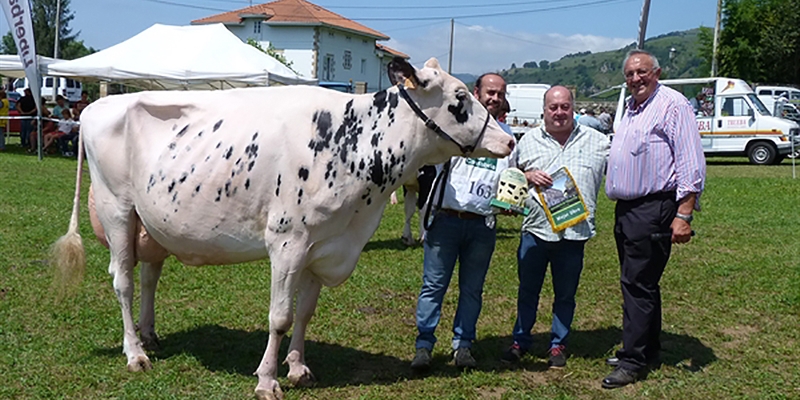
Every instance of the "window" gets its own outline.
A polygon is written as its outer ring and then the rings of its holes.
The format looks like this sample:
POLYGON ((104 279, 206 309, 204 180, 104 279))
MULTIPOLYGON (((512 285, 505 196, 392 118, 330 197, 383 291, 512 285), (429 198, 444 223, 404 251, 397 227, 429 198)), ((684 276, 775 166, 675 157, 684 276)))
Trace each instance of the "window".
POLYGON ((322 79, 327 80, 332 80, 334 77, 334 68, 335 64, 334 59, 334 54, 326 54, 323 62, 322 79))
POLYGON ((758 94, 761 95, 772 95, 772 91, 770 90, 760 90, 758 94))
POLYGON ((49 77, 45 79, 45 87, 52 88, 54 83, 53 78, 51 77, 49 77))
POLYGON ((351 41, 351 37, 350 36, 346 36, 345 38, 347 42, 350 42, 351 41))
POLYGON ((352 66, 352 55, 350 50, 346 50, 344 51, 343 62, 343 68, 347 70, 350 70, 352 66))
POLYGON ((748 104, 743 97, 732 97, 730 98, 726 98, 722 107, 722 116, 728 116, 735 117, 748 116, 752 115, 752 109, 748 104))
POLYGON ((361 68, 360 72, 363 74, 367 73, 366 72, 366 68, 367 60, 365 59, 361 59, 361 68))
POLYGON ((261 32, 261 21, 254 21, 254 26, 253 33, 258 34, 262 33, 261 32))
POLYGON ((328 31, 328 36, 330 37, 334 37, 334 32, 332 31, 328 31))

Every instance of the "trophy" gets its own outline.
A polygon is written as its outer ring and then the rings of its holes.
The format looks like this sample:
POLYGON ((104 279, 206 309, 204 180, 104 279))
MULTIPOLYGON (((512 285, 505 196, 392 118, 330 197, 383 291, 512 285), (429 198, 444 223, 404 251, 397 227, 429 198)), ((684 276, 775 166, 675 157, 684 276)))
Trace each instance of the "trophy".
POLYGON ((524 203, 528 196, 528 185, 527 180, 523 172, 516 168, 508 168, 501 173, 498 185, 496 197, 491 200, 490 204, 495 207, 505 210, 509 210, 515 213, 527 216, 530 212, 530 209, 524 207, 524 203))

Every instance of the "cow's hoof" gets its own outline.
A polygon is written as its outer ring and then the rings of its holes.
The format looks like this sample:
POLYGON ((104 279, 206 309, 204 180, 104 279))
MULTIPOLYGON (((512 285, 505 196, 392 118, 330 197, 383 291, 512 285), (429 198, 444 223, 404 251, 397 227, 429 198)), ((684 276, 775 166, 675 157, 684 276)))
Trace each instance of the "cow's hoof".
POLYGON ((155 351, 160 348, 160 344, 158 336, 154 333, 151 335, 141 335, 142 346, 145 350, 150 351, 155 351))
POLYGON ((401 239, 402 243, 406 246, 410 246, 409 247, 416 245, 418 243, 412 238, 414 237, 407 236, 409 237, 403 236, 401 239))
POLYGON ((292 384, 297 387, 308 387, 313 386, 316 381, 316 379, 313 374, 308 367, 302 365, 302 368, 298 368, 298 371, 290 371, 287 377, 292 384))
POLYGON ((127 367, 128 372, 136 372, 147 371, 152 370, 153 366, 149 359, 145 355, 140 355, 128 361, 127 367))
POLYGON ((255 393, 257 400, 284 400, 284 395, 276 380, 274 387, 270 390, 265 388, 256 388, 255 393))

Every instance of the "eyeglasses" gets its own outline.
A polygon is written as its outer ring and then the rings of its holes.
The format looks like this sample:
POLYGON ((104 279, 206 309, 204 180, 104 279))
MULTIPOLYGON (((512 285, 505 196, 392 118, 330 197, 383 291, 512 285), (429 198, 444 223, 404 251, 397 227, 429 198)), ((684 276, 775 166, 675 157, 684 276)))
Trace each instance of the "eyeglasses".
POLYGON ((648 75, 652 72, 656 70, 656 68, 651 68, 653 69, 640 69, 633 71, 627 71, 623 74, 626 80, 630 80, 634 78, 634 76, 644 77, 648 75))

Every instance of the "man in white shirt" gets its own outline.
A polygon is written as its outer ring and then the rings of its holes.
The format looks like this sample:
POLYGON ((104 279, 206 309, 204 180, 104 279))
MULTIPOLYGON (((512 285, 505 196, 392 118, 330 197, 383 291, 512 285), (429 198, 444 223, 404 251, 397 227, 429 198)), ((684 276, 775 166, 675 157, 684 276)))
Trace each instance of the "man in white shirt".
POLYGON ((530 131, 519 141, 518 166, 524 171, 529 184, 545 189, 554 184, 550 174, 565 166, 572 175, 589 212, 588 219, 555 233, 542 207, 538 202, 531 201, 531 213, 524 219, 518 255, 518 275, 520 282, 518 292, 517 318, 513 331, 514 343, 502 356, 503 361, 516 364, 532 345, 531 331, 536 320, 539 298, 548 263, 551 267, 554 294, 553 315, 548 365, 552 368, 563 368, 566 364, 565 348, 574 314, 576 293, 582 269, 585 243, 595 234, 594 216, 597 196, 605 170, 611 142, 604 134, 595 129, 573 122, 574 99, 571 92, 564 86, 554 86, 545 93, 544 125, 530 131))
MULTIPOLYGON (((444 196, 436 183, 429 197, 429 206, 441 204, 441 208, 435 208, 434 220, 424 239, 424 259, 422 288, 418 300, 416 315, 418 334, 415 345, 416 353, 410 367, 417 371, 428 369, 432 360, 431 353, 436 340, 434 333, 440 319, 442 302, 457 261, 461 262, 458 273, 459 291, 458 307, 454 318, 452 346, 455 365, 460 368, 473 368, 477 364, 471 353, 471 346, 476 337, 476 324, 481 309, 483 285, 495 246, 496 235, 495 224, 496 210, 489 204, 496 192, 500 173, 507 168, 516 166, 516 150, 508 156, 503 159, 454 157, 450 160, 449 174, 444 184, 444 196)), ((493 72, 478 77, 473 94, 489 111, 495 119, 501 114, 506 94, 506 84, 503 78, 493 72)), ((502 128, 512 136, 509 126, 499 122, 502 128)))

